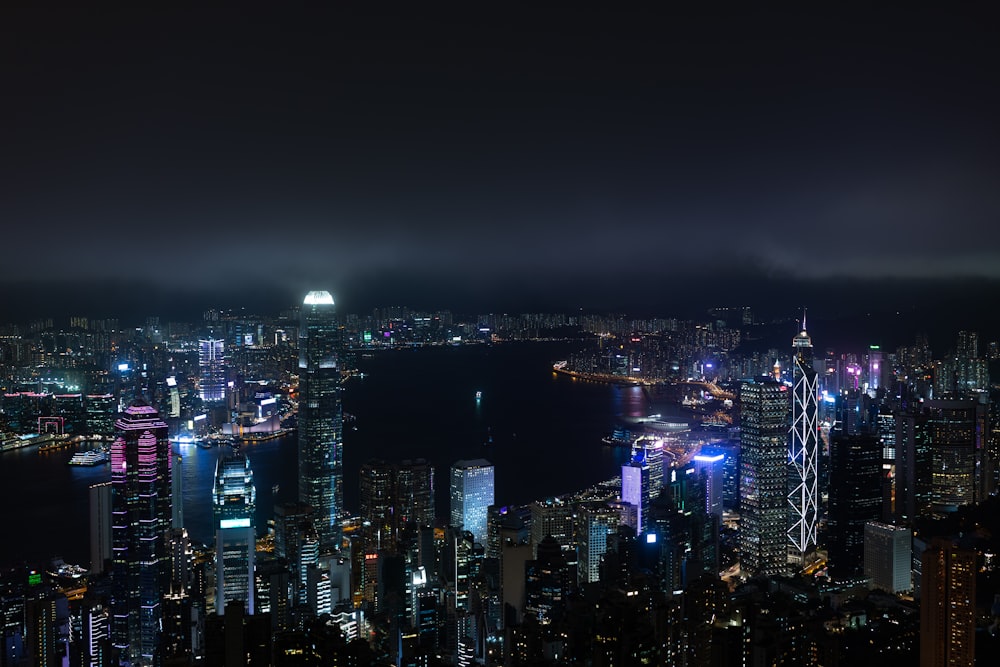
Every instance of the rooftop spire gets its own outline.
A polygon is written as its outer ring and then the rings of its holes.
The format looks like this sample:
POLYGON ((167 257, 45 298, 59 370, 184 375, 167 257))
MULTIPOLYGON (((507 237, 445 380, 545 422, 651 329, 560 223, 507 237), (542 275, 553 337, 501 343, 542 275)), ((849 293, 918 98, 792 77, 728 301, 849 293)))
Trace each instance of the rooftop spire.
POLYGON ((803 311, 803 315, 801 323, 801 327, 802 331, 806 331, 807 330, 806 323, 806 318, 807 310, 804 306, 803 311))

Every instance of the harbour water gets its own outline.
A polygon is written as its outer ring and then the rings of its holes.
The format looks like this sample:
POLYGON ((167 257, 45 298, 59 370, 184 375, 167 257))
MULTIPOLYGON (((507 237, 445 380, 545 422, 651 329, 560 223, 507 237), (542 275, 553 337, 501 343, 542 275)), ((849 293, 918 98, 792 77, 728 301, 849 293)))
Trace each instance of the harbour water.
MULTIPOLYGON (((358 470, 364 461, 375 456, 391 461, 422 457, 434 464, 438 516, 448 514, 448 468, 455 460, 484 457, 496 465, 496 497, 498 504, 516 504, 581 489, 617 474, 627 450, 603 446, 600 441, 622 417, 640 417, 655 412, 669 412, 670 406, 659 405, 648 389, 588 382, 553 373, 551 363, 566 357, 570 347, 564 343, 522 343, 491 346, 460 346, 380 352, 358 362, 365 377, 351 379, 344 390, 344 410, 357 418, 346 425, 344 457, 345 503, 349 512, 358 511, 358 470)), ((69 562, 89 565, 88 524, 88 486, 109 479, 109 465, 91 468, 66 465, 74 449, 41 454, 33 447, 0 455, 0 516, 4 532, 0 544, 0 564, 40 563, 57 554, 69 562)), ((263 532, 275 502, 296 499, 296 435, 246 446, 256 480, 258 532, 263 532)), ((211 494, 215 464, 222 450, 185 446, 181 448, 185 523, 196 542, 212 543, 211 494)))

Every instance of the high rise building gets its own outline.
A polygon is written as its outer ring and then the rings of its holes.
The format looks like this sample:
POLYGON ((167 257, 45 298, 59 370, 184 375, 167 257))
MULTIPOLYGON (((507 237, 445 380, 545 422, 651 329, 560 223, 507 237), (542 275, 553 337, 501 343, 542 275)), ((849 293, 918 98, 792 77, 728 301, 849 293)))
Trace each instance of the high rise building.
POLYGON ((607 550, 608 536, 615 533, 621 521, 621 509, 604 504, 593 504, 582 507, 578 516, 577 545, 578 577, 580 584, 598 582, 600 575, 600 564, 607 550))
POLYGON ((203 401, 214 403, 219 403, 225 401, 226 377, 224 350, 224 340, 212 338, 199 340, 199 377, 200 396, 203 401))
POLYGON ((972 667, 975 663, 976 597, 976 551, 959 548, 945 540, 936 540, 923 552, 920 612, 920 667, 972 667))
POLYGON ((360 515, 364 525, 363 530, 366 548, 391 552, 395 550, 394 540, 395 536, 394 523, 394 472, 392 466, 382 459, 372 459, 362 464, 360 472, 360 515))
POLYGON ((476 543, 487 544, 487 517, 488 507, 494 503, 494 465, 485 459, 459 460, 451 468, 450 491, 450 521, 452 526, 461 527, 473 534, 476 543))
POLYGON ((311 291, 304 297, 299 332, 299 395, 298 430, 299 500, 311 506, 321 549, 325 551, 339 549, 343 514, 343 444, 340 372, 337 354, 340 334, 335 317, 334 300, 328 291, 311 291))
POLYGON ((111 447, 112 553, 113 580, 115 587, 112 626, 112 642, 121 659, 136 667, 158 664, 162 615, 161 600, 169 573, 165 536, 171 525, 171 464, 170 447, 167 437, 168 428, 153 407, 133 404, 121 414, 115 423, 117 436, 111 447))
POLYGON ((705 487, 705 512, 715 515, 721 520, 723 513, 723 501, 724 471, 726 455, 721 451, 703 449, 700 453, 693 457, 694 469, 698 475, 704 479, 705 487))
POLYGON ((314 513, 312 507, 300 502, 278 504, 274 509, 275 543, 275 553, 286 560, 291 573, 292 597, 293 604, 306 604, 306 594, 308 567, 318 564, 319 550, 318 536, 313 519, 314 513))
POLYGON ((405 460, 397 466, 396 477, 396 493, 395 508, 399 530, 403 529, 408 522, 418 526, 432 525, 435 517, 434 508, 434 467, 424 459, 414 460, 405 460))
POLYGON ((930 452, 930 471, 931 511, 937 513, 954 512, 960 505, 970 505, 983 498, 978 495, 977 467, 984 450, 984 436, 986 429, 986 406, 973 399, 956 400, 931 400, 923 402, 929 420, 926 425, 930 452))
POLYGON ((893 593, 901 593, 912 589, 911 576, 911 542, 912 532, 909 528, 873 521, 865 523, 864 532, 864 575, 870 578, 874 587, 893 593))
POLYGON ((801 331, 793 339, 794 356, 793 361, 792 422, 789 445, 788 498, 789 512, 788 537, 789 546, 788 553, 789 561, 802 566, 807 554, 815 548, 817 541, 818 509, 819 505, 818 482, 819 435, 817 374, 813 368, 813 346, 806 329, 805 315, 803 315, 801 331))
POLYGON ((256 494, 250 462, 244 454, 236 452, 218 459, 215 475, 213 504, 216 533, 216 610, 221 616, 230 602, 242 602, 248 615, 254 615, 254 573, 256 546, 255 519, 256 494))
POLYGON ((787 570, 786 529, 788 517, 787 489, 788 389, 784 384, 771 380, 759 380, 743 383, 741 389, 741 441, 740 510, 741 518, 739 538, 742 570, 751 576, 768 576, 782 574, 787 570))
POLYGON ((635 508, 633 529, 639 534, 645 533, 648 528, 651 501, 655 497, 652 480, 652 471, 645 458, 646 451, 641 449, 633 453, 630 462, 622 466, 621 473, 621 499, 635 508))
POLYGON ((839 573, 860 573, 865 563, 864 551, 866 523, 880 519, 882 510, 882 445, 874 434, 847 435, 835 429, 831 435, 829 464, 830 477, 829 502, 827 518, 829 560, 839 573))
POLYGON ((91 574, 104 573, 112 560, 112 487, 110 481, 89 486, 90 536, 91 574))

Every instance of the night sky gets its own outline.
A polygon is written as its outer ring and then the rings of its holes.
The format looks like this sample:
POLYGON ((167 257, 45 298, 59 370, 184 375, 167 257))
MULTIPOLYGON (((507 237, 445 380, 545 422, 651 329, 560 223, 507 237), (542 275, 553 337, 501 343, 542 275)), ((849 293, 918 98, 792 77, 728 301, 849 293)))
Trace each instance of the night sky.
POLYGON ((667 313, 686 305, 762 304, 859 309, 927 304, 929 287, 990 304, 1000 293, 1000 41, 990 3, 958 9, 808 7, 779 13, 748 6, 734 13, 684 8, 658 13, 603 9, 475 4, 445 12, 419 2, 402 9, 371 2, 307 15, 273 4, 265 8, 112 10, 15 8, 0 9, 0 281, 7 315, 56 308, 114 311, 124 299, 151 313, 177 306, 242 305, 258 310, 294 301, 304 289, 330 289, 349 311, 390 303, 459 309, 612 308, 667 313))

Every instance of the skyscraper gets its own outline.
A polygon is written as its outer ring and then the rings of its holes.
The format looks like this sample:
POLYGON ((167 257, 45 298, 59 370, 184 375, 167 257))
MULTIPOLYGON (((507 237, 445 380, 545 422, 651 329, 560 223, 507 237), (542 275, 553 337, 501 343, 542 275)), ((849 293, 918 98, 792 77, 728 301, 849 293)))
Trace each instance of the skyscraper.
POLYGON ((911 576, 911 543, 912 533, 909 528, 871 521, 864 525, 864 575, 871 578, 873 587, 893 593, 900 593, 912 589, 911 576))
POLYGON ((644 533, 648 527, 650 505, 654 496, 652 491, 651 470, 645 458, 645 449, 634 453, 629 463, 623 465, 621 471, 621 499, 635 508, 635 522, 633 527, 638 535, 644 533))
POLYGON ((112 641, 121 658, 136 666, 157 664, 162 614, 161 599, 168 575, 165 535, 171 525, 171 458, 166 426, 154 408, 144 405, 134 405, 127 408, 116 421, 117 436, 111 447, 112 469, 112 562, 115 591, 113 604, 112 641))
POLYGON ((342 416, 340 374, 337 352, 339 330, 336 322, 333 297, 326 291, 311 291, 304 297, 299 332, 299 392, 298 431, 299 499, 313 508, 315 525, 323 551, 339 549, 341 534, 340 523, 343 513, 342 416))
POLYGON ((829 506, 827 516, 829 560, 840 573, 856 573, 862 571, 865 561, 864 551, 866 523, 880 519, 882 507, 882 445, 874 434, 864 434, 848 435, 839 430, 834 430, 831 437, 830 462, 829 506))
POLYGON ((291 576, 293 604, 306 604, 307 573, 309 566, 318 564, 319 549, 318 538, 313 519, 314 511, 309 505, 299 502, 276 505, 274 509, 275 543, 275 552, 281 558, 286 559, 291 576))
POLYGON ((394 507, 395 503, 393 467, 382 459, 371 459, 363 464, 360 471, 360 516, 365 525, 363 531, 366 547, 378 551, 394 552, 394 507))
POLYGON ((419 526, 432 525, 435 517, 433 504, 434 490, 434 467, 424 459, 414 460, 404 460, 397 468, 395 509, 397 516, 398 530, 402 530, 407 522, 419 526))
POLYGON ((226 376, 224 362, 224 341, 220 339, 210 338, 199 340, 199 375, 200 396, 203 401, 217 403, 225 400, 226 376))
POLYGON ((788 535, 789 548, 788 553, 790 562, 802 565, 807 554, 817 545, 818 503, 818 452, 819 436, 817 375, 813 368, 813 352, 811 340, 806 330, 805 314, 803 314, 802 329, 793 339, 793 373, 792 424, 788 458, 789 462, 788 495, 789 514, 788 535))
POLYGON ((472 533, 476 543, 487 544, 487 508, 494 503, 494 465, 485 459, 459 460, 451 468, 450 491, 450 517, 451 525, 456 527, 461 526, 467 531, 472 533))
POLYGON ((770 379, 743 383, 741 390, 741 404, 740 545, 742 570, 752 576, 768 576, 782 574, 787 570, 786 529, 788 514, 787 485, 788 393, 785 385, 770 379))
POLYGON ((920 614, 920 667, 971 667, 975 664, 976 596, 976 551, 958 548, 944 539, 933 542, 923 553, 920 614))
POLYGON ((235 452, 219 459, 216 466, 213 500, 214 517, 216 530, 216 612, 222 616, 228 603, 236 601, 242 602, 248 615, 254 615, 254 574, 256 543, 255 522, 254 518, 256 495, 252 472, 248 458, 243 453, 235 452))

